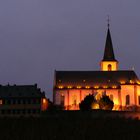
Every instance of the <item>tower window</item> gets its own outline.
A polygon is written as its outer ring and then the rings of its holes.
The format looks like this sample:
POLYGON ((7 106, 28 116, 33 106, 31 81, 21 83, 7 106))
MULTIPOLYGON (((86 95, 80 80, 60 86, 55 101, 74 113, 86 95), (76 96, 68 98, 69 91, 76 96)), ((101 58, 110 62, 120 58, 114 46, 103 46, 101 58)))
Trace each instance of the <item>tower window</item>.
POLYGON ((128 95, 126 95, 126 105, 130 105, 130 96, 128 95))
POLYGON ((112 65, 110 63, 108 66, 108 71, 112 71, 112 65))

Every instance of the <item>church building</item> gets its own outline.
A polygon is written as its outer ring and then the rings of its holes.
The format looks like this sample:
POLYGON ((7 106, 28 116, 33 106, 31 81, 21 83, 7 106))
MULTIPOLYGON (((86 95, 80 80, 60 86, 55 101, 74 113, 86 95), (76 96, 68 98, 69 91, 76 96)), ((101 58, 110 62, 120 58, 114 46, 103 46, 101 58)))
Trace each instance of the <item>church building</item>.
POLYGON ((114 106, 113 110, 133 110, 140 107, 140 81, 136 74, 133 70, 119 70, 118 66, 119 62, 116 59, 114 54, 111 36, 109 26, 108 27, 106 40, 104 54, 103 58, 100 63, 100 71, 55 71, 54 78, 54 87, 53 100, 54 104, 59 105, 63 105, 66 111, 67 110, 78 110, 79 108, 79 104, 85 97, 86 96, 90 94, 96 95, 96 99, 100 98, 103 94, 105 94, 110 97, 110 99, 114 101, 114 106))

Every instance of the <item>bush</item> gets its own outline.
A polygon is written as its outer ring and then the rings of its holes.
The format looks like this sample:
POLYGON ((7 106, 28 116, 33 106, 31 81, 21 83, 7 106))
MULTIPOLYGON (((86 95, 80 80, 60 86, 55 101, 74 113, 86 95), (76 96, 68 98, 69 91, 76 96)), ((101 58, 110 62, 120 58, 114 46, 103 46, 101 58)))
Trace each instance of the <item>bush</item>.
POLYGON ((114 102, 111 100, 110 100, 109 96, 104 95, 100 98, 99 103, 99 108, 103 110, 112 110, 114 105, 114 102))
POLYGON ((93 95, 91 94, 89 94, 89 95, 84 98, 84 99, 79 105, 80 110, 91 110, 92 108, 93 103, 96 102, 96 101, 93 95))
POLYGON ((47 111, 51 111, 64 110, 64 106, 60 105, 56 105, 52 102, 49 100, 49 103, 47 111))

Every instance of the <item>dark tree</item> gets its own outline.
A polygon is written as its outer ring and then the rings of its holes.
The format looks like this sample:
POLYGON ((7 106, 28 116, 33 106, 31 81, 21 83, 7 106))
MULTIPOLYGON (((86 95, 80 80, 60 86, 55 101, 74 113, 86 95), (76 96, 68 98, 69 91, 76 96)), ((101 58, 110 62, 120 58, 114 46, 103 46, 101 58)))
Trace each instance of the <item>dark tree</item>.
POLYGON ((47 110, 48 111, 53 111, 64 110, 64 107, 61 105, 55 105, 52 101, 48 100, 49 104, 47 110))
POLYGON ((109 97, 109 96, 104 95, 100 98, 99 103, 99 108, 103 110, 112 110, 114 105, 114 103, 109 97))
POLYGON ((81 100, 81 103, 79 105, 80 110, 91 110, 92 109, 92 105, 95 101, 96 103, 96 101, 93 95, 91 94, 90 94, 86 96, 82 102, 81 100))

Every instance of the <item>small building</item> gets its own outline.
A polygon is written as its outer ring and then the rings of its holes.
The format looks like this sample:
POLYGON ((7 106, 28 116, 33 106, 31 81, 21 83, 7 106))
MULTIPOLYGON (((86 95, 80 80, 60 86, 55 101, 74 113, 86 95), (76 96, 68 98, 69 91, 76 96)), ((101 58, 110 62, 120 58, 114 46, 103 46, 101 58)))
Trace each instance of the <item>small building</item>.
POLYGON ((0 85, 0 116, 35 116, 39 115, 41 111, 46 109, 46 107, 47 101, 45 97, 45 93, 43 92, 41 92, 40 88, 37 87, 37 84, 33 85, 8 85, 4 86, 0 85))
POLYGON ((66 110, 74 110, 79 109, 79 104, 87 95, 92 94, 96 95, 96 98, 100 98, 103 94, 107 94, 114 103, 114 110, 132 110, 140 107, 140 81, 134 70, 119 70, 118 64, 119 64, 115 57, 113 48, 111 36, 109 26, 108 27, 106 40, 104 54, 103 58, 100 63, 100 70, 98 71, 55 71, 54 80, 54 87, 53 100, 54 104, 58 105, 62 105, 64 106, 66 110))

